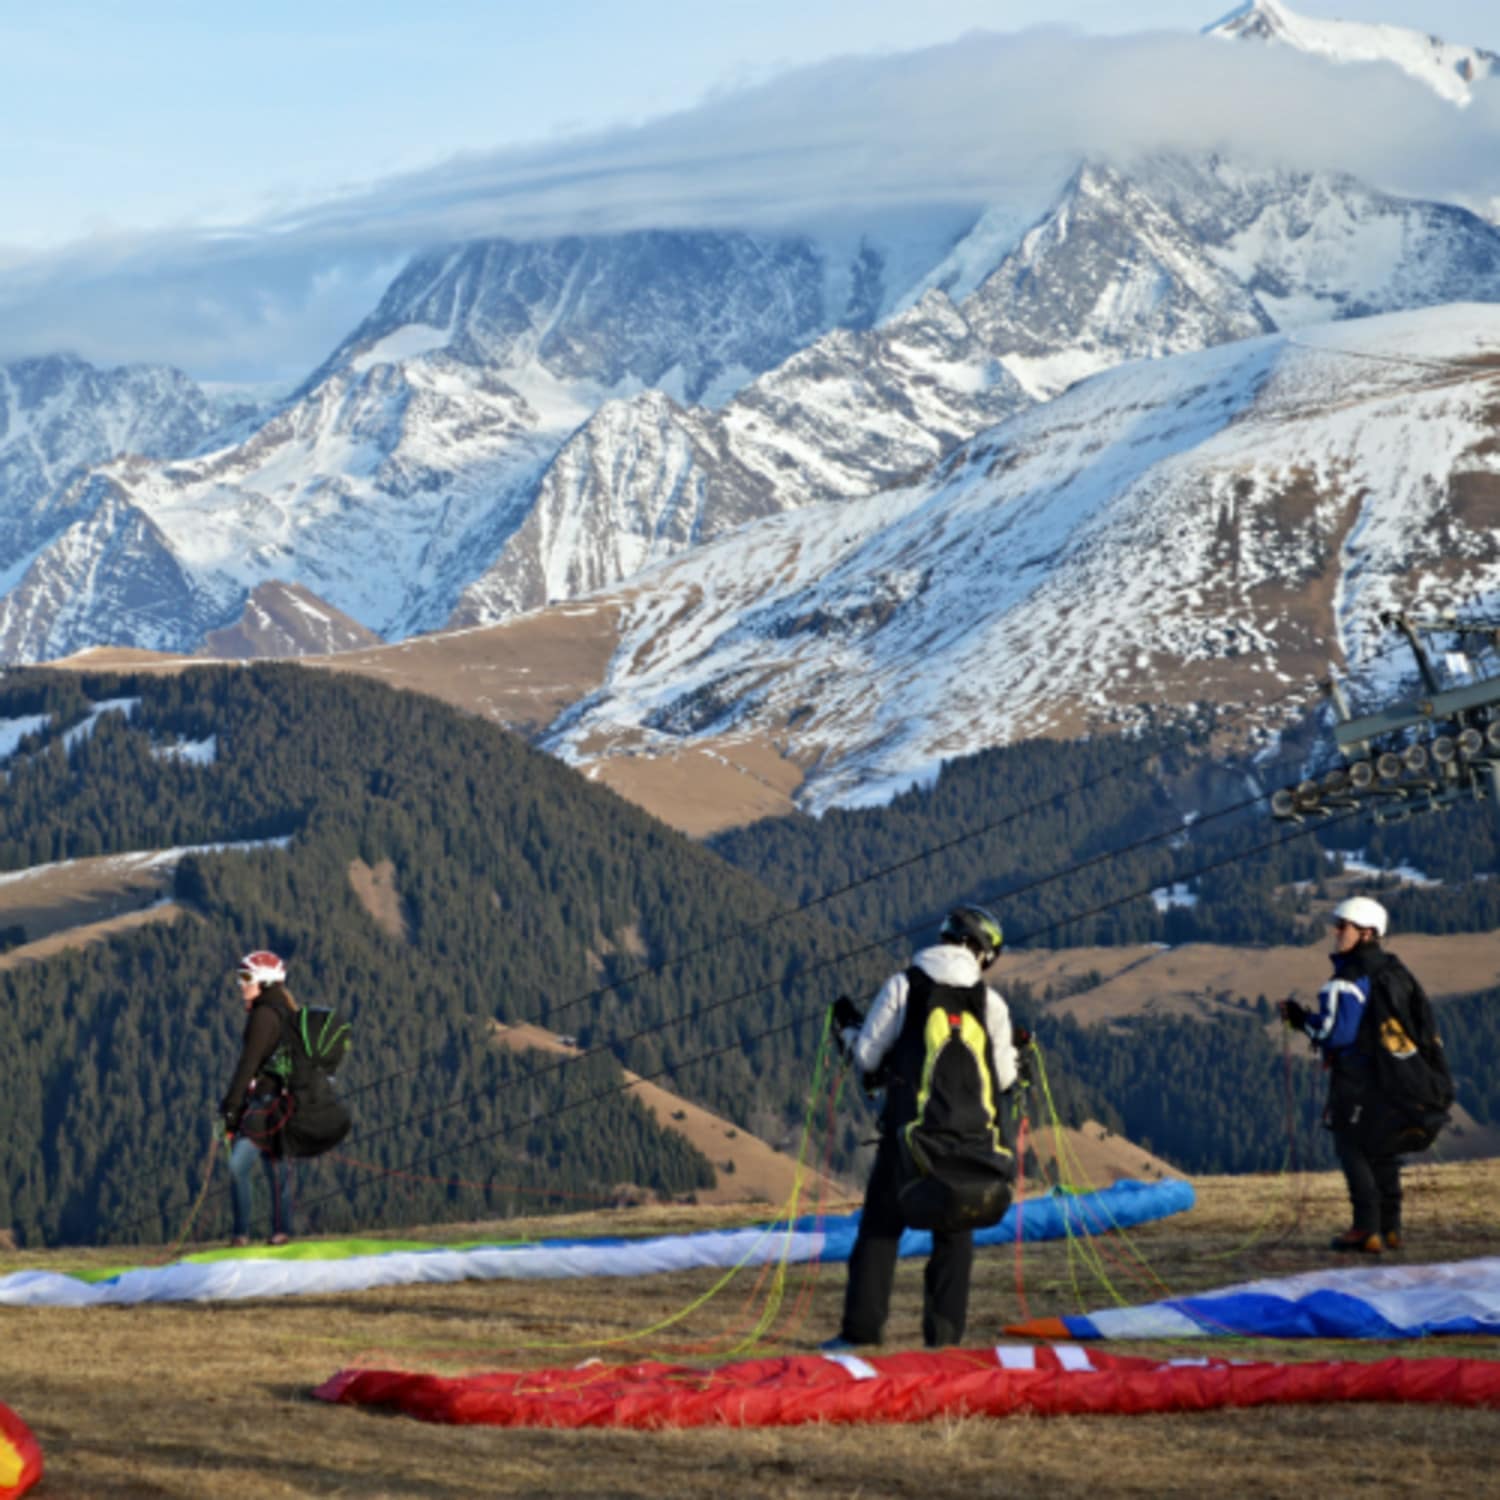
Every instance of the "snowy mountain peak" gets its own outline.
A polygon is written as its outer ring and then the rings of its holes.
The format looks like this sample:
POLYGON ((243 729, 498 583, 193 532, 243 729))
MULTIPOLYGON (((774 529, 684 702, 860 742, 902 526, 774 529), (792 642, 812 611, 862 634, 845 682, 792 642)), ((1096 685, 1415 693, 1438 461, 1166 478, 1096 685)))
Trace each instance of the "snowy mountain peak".
POLYGON ((826 249, 801 235, 757 235, 736 231, 643 231, 520 242, 495 239, 447 247, 416 257, 392 284, 379 305, 302 389, 308 392, 339 369, 367 369, 443 350, 460 363, 502 371, 537 367, 556 380, 619 395, 653 385, 684 401, 719 404, 755 374, 775 366, 832 325, 867 326, 890 297, 881 255, 866 246, 852 267, 838 264, 826 249))
POLYGON ((1500 54, 1476 47, 1451 44, 1434 36, 1394 25, 1315 19, 1299 15, 1279 0, 1249 0, 1205 29, 1205 34, 1229 39, 1277 43, 1339 62, 1385 62, 1393 64, 1446 99, 1462 107, 1470 102, 1474 82, 1500 72, 1500 54))

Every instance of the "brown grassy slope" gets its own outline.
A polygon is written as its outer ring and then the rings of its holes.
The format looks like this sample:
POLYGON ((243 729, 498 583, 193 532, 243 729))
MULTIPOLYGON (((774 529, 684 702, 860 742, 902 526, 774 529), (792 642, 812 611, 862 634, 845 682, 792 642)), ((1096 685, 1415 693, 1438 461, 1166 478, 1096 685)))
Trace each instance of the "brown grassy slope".
MULTIPOLYGON (((700 1202, 711 1204, 757 1204, 779 1208, 794 1191, 799 1173, 798 1164, 792 1156, 777 1150, 737 1124, 623 1068, 623 1078, 661 1127, 676 1131, 713 1163, 718 1180, 713 1188, 695 1192, 700 1202)), ((538 1050, 564 1056, 579 1056, 580 1050, 550 1031, 530 1023, 496 1024, 492 1027, 496 1043, 518 1051, 538 1050)), ((848 1186, 810 1172, 807 1190, 838 1198, 848 1193, 848 1186)))
POLYGON ((60 931, 139 911, 154 902, 171 889, 176 862, 148 852, 77 859, 0 874, 0 927, 23 925, 31 942, 60 931))
MULTIPOLYGON (((154 1500, 305 1497, 637 1496, 660 1500, 733 1495, 909 1497, 934 1500, 998 1493, 1086 1496, 1278 1496, 1499 1494, 1500 1413, 1409 1407, 1276 1408, 1167 1417, 951 1420, 921 1426, 645 1433, 514 1431, 440 1426, 312 1402, 307 1392, 337 1369, 355 1363, 441 1371, 570 1364, 594 1355, 620 1360, 729 1349, 753 1319, 754 1276, 746 1273, 671 1329, 641 1340, 631 1334, 681 1311, 717 1278, 700 1273, 640 1279, 418 1287, 245 1305, 5 1310, 0 1352, 0 1398, 20 1411, 44 1445, 49 1474, 36 1497, 150 1497, 154 1500)), ((1344 1221, 1341 1183, 1325 1177, 1201 1180, 1198 1208, 1105 1247, 1111 1281, 1132 1302, 1161 1294, 1157 1279, 1179 1293, 1327 1264, 1322 1239, 1344 1221)), ((1409 1172, 1412 1261, 1487 1254, 1494 1247, 1500 1166, 1482 1169, 1424 1168, 1409 1172)), ((1226 1342, 1130 1347, 1123 1352, 1301 1359, 1461 1353, 1500 1358, 1492 1339, 1421 1345, 1226 1342)), ((1109 1304, 1109 1293, 1062 1245, 1026 1247, 1020 1281, 1033 1316, 1109 1304)), ((817 1272, 796 1268, 770 1348, 806 1352, 836 1326, 844 1272, 832 1266, 817 1272)), ((993 1342, 1020 1311, 1015 1257, 1008 1246, 979 1252, 968 1342, 993 1342)), ((723 1211, 657 1209, 501 1227, 541 1234, 640 1231, 727 1221, 723 1211)), ((889 1332, 891 1348, 917 1345, 921 1262, 901 1263, 889 1332)), ((4 1256, 0 1267, 108 1262, 107 1253, 4 1256)))
POLYGON ((143 925, 159 922, 173 922, 182 915, 183 908, 171 903, 162 903, 149 908, 53 932, 46 937, 24 944, 0 954, 0 971, 53 957, 60 953, 101 941, 143 925))
MULTIPOLYGON (((1252 1000, 1263 993, 1271 1002, 1292 994, 1308 1004, 1328 974, 1327 933, 1321 931, 1306 944, 1251 949, 1200 943, 1161 948, 1146 944, 1118 947, 1022 950, 1004 953, 992 975, 1000 988, 1020 980, 1039 994, 1099 976, 1100 982, 1077 994, 1052 1001, 1048 1009, 1088 1025, 1144 1014, 1185 1014, 1209 1017, 1241 997, 1252 1000)), ((1387 945, 1411 967, 1434 1000, 1500 986, 1500 933, 1394 934, 1387 945)))

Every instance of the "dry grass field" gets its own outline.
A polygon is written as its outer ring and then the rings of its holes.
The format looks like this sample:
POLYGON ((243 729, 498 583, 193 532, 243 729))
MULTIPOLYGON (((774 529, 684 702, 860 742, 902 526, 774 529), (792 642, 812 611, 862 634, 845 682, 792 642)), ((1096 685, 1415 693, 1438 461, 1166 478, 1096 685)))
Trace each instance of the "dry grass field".
MULTIPOLYGON (((652 1356, 704 1358, 731 1347, 756 1314, 756 1274, 748 1272, 675 1326, 644 1340, 634 1334, 684 1309, 718 1278, 707 1272, 641 1279, 429 1286, 273 1302, 74 1310, 12 1309, 0 1313, 0 1397, 19 1410, 43 1443, 49 1471, 36 1497, 356 1497, 617 1496, 964 1497, 985 1494, 1188 1496, 1486 1495, 1499 1493, 1500 1413, 1389 1406, 1283 1408, 1147 1418, 961 1419, 910 1427, 811 1427, 771 1431, 561 1432, 442 1427, 318 1402, 308 1392, 337 1369, 354 1363, 456 1372, 652 1356)), ((1112 1289, 1128 1302, 1326 1265, 1325 1237, 1345 1222, 1341 1179, 1320 1175, 1200 1180, 1195 1210, 1100 1246, 1112 1289)), ((1027 1248, 1019 1267, 1010 1247, 979 1253, 968 1342, 992 1343, 1025 1306, 1035 1316, 1110 1304, 1112 1290, 1061 1244, 1027 1248)), ((1408 1168, 1412 1262, 1489 1254, 1500 1237, 1500 1163, 1408 1168)), ((783 1310, 761 1352, 809 1351, 836 1326, 844 1272, 792 1267, 783 1310)), ((1473 1338, 1415 1345, 1194 1341, 1189 1351, 1296 1360, 1457 1353, 1500 1358, 1500 1343, 1473 1338)), ((496 1226, 499 1234, 641 1233, 744 1221, 744 1210, 675 1207, 496 1226)), ((917 1345, 921 1263, 902 1263, 889 1331, 891 1348, 917 1345)), ((0 1268, 119 1264, 108 1252, 53 1252, 0 1256, 0 1268)), ((1185 1349, 1154 1344, 1125 1351, 1171 1355, 1185 1349)))

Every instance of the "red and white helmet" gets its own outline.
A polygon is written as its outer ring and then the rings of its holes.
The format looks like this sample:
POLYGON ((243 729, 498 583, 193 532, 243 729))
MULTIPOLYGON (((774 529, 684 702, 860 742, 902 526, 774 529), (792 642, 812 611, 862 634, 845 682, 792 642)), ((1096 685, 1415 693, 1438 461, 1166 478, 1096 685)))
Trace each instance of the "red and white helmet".
POLYGON ((285 982, 286 970, 283 960, 270 951, 261 950, 248 954, 239 961, 235 971, 238 978, 266 985, 285 982))

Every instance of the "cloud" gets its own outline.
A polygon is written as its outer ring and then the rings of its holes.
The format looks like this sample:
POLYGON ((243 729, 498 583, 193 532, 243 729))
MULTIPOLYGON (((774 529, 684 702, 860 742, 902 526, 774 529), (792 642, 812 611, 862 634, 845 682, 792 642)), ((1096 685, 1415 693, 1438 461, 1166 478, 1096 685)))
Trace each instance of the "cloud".
POLYGON ((56 255, 0 263, 0 358, 67 348, 102 363, 164 358, 206 378, 296 378, 308 372, 371 307, 404 256, 433 243, 492 236, 525 238, 649 227, 724 226, 773 229, 900 221, 1004 202, 1039 208, 1082 154, 1128 156, 1160 148, 1218 151, 1250 162, 1347 171, 1395 193, 1483 202, 1500 197, 1500 80, 1479 88, 1472 106, 1460 111, 1386 64, 1334 65, 1287 50, 1166 33, 1107 39, 1047 29, 1012 35, 974 34, 950 45, 900 55, 841 59, 803 69, 634 128, 457 158, 230 232, 191 230, 81 242, 56 255))

